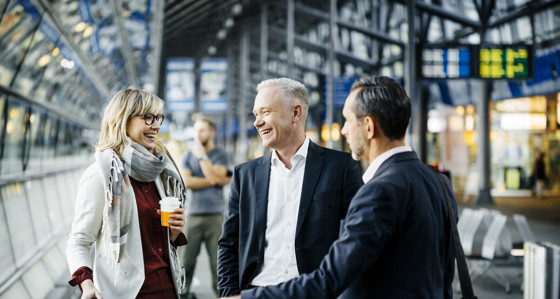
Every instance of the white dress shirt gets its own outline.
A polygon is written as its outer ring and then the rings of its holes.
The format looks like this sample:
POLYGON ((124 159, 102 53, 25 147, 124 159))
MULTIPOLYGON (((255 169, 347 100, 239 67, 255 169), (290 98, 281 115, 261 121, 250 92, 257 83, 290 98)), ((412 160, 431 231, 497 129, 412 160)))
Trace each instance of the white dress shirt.
POLYGON ((399 153, 412 151, 412 149, 408 146, 399 146, 401 147, 396 147, 389 150, 376 157, 366 170, 363 175, 362 178, 364 182, 365 183, 369 182, 374 176, 377 171, 382 164, 384 162, 392 156, 399 153))
POLYGON ((307 155, 310 141, 306 136, 305 141, 296 153, 290 160, 292 165, 291 169, 286 168, 284 164, 279 158, 276 151, 272 151, 267 211, 267 217, 265 237, 266 241, 262 270, 253 280, 251 284, 257 286, 275 285, 299 276, 295 252, 295 234, 307 155))

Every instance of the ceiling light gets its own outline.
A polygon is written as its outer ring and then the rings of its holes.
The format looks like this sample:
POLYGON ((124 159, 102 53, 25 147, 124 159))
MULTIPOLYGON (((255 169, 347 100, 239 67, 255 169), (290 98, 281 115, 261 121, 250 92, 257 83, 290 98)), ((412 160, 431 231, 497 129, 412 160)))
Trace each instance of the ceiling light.
POLYGON ((76 24, 74 28, 75 32, 82 32, 87 26, 87 24, 83 22, 80 22, 76 24))
POLYGON ((61 66, 68 69, 72 69, 74 67, 75 63, 73 61, 65 59, 63 59, 60 64, 61 64, 61 66))
POLYGON ((227 18, 224 24, 225 27, 227 28, 231 28, 234 24, 234 20, 230 17, 231 18, 227 18))
POLYGON ((226 37, 227 33, 225 29, 222 29, 218 31, 217 36, 216 34, 217 39, 222 40, 226 37))
POLYGON ((333 123, 331 129, 331 137, 333 141, 339 141, 340 139, 341 133, 340 129, 340 125, 337 123, 333 123))
POLYGON ((242 5, 240 3, 236 3, 232 8, 232 14, 235 15, 239 15, 242 11, 242 5))
POLYGON ((52 50, 52 56, 57 56, 59 53, 59 49, 60 48, 56 47, 52 50))
POLYGON ((38 65, 41 67, 43 67, 47 65, 50 61, 50 59, 51 59, 49 55, 43 55, 38 61, 38 65))
POLYGON ((208 49, 208 54, 210 55, 214 55, 217 51, 216 47, 214 46, 210 46, 208 49))
POLYGON ((83 37, 86 38, 90 36, 93 32, 93 28, 90 26, 89 26, 84 30, 83 35, 83 37))

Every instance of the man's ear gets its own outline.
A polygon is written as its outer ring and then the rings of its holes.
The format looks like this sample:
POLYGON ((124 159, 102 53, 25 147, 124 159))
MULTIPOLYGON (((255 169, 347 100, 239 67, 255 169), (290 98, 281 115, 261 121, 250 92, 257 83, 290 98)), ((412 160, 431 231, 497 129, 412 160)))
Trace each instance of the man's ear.
POLYGON ((303 110, 302 106, 298 104, 299 105, 294 106, 292 110, 292 114, 293 120, 294 123, 301 119, 302 115, 302 110, 303 110))
POLYGON ((374 120, 370 116, 366 116, 364 121, 367 129, 367 136, 368 140, 373 138, 375 135, 375 131, 376 129, 374 120))

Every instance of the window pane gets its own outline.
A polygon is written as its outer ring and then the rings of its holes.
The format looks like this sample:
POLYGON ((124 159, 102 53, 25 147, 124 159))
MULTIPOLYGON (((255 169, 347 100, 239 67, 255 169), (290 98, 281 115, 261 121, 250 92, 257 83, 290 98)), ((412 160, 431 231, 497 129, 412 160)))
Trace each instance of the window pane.
POLYGON ((66 259, 65 252, 61 251, 58 246, 53 246, 42 259, 45 265, 52 277, 56 280, 66 273, 68 274, 68 278, 70 275, 68 268, 66 259))
POLYGON ((57 125, 56 126, 57 121, 53 118, 49 116, 45 116, 44 124, 43 139, 44 137, 43 144, 44 142, 43 149, 43 155, 41 161, 41 169, 51 169, 56 166, 54 158, 55 140, 57 125))
POLYGON ((71 199, 72 195, 69 191, 70 188, 68 186, 69 182, 65 173, 57 174, 55 178, 57 185, 59 193, 58 197, 60 203, 62 207, 62 213, 63 217, 59 221, 65 224, 67 223, 71 223, 73 217, 74 207, 74 201, 75 200, 71 199))
POLYGON ((40 247, 46 243, 52 236, 52 231, 48 213, 47 214, 48 209, 44 195, 42 184, 40 180, 32 180, 34 181, 29 181, 24 184, 27 194, 27 198, 29 199, 30 211, 31 216, 33 220, 33 225, 37 236, 38 246, 40 247))
POLYGON ((62 210, 60 203, 58 199, 59 195, 55 181, 54 177, 46 177, 42 179, 44 192, 48 209, 48 213, 52 227, 55 234, 61 229, 64 224, 62 220, 63 219, 62 210))
MULTIPOLYGON (((5 96, 2 94, 0 94, 0 118, 4 118, 3 117, 5 102, 5 96)), ((0 128, 0 140, 1 140, 3 133, 4 135, 4 130, 0 128)), ((0 124, 2 124, 2 121, 0 121, 0 124)), ((1 77, 1 73, 0 75, 1 77)))
POLYGON ((50 45, 52 49, 52 45, 41 31, 42 30, 37 30, 30 40, 31 46, 28 42, 23 45, 22 50, 25 49, 29 46, 29 50, 24 58, 21 68, 16 77, 12 88, 24 95, 29 96, 33 96, 33 93, 37 84, 41 82, 43 68, 50 63, 55 60, 52 56, 49 50, 50 45))
POLYGON ((81 176, 81 172, 77 176, 75 171, 70 171, 65 173, 65 188, 67 191, 69 195, 68 199, 70 204, 72 205, 72 212, 73 210, 75 201, 77 193, 77 185, 81 176))
POLYGON ((44 298, 46 294, 48 294, 49 290, 54 287, 54 278, 50 275, 42 261, 39 261, 32 266, 22 277, 21 279, 26 287, 30 294, 32 299, 40 299, 44 298))
POLYGON ((65 143, 65 141, 67 133, 67 123, 64 122, 59 120, 58 124, 57 135, 56 134, 57 140, 56 138, 55 156, 56 164, 59 165, 66 165, 66 163, 65 159, 68 153, 68 147, 65 143))
MULTIPOLYGON (((7 279, 11 276, 16 269, 15 264, 15 260, 13 256, 13 252, 11 246, 10 238, 7 223, 5 218, 5 214, 2 207, 4 205, 0 205, 0 244, 3 244, 0 247, 0 269, 3 269, 0 272, 0 286, 7 279)), ((2 198, 3 201, 3 195, 2 198)))
POLYGON ((16 267, 22 266, 32 255, 37 249, 33 227, 31 224, 31 218, 29 212, 29 207, 27 203, 25 194, 23 190, 23 186, 18 183, 2 186, 2 195, 4 206, 6 210, 7 225, 9 230, 11 242, 15 253, 16 267))
POLYGON ((522 17, 516 20, 518 32, 518 40, 516 41, 523 41, 528 40, 531 38, 532 34, 532 25, 530 20, 529 17, 522 17))
POLYGON ((25 156, 26 156, 27 170, 39 170, 41 165, 41 159, 44 154, 44 125, 43 123, 45 114, 35 109, 34 109, 30 116, 30 137, 28 141, 28 148, 25 156))
POLYGON ((15 101, 9 101, 8 121, 6 127, 6 135, 5 140, 4 155, 1 161, 1 174, 20 172, 22 171, 22 157, 23 153, 22 148, 22 142, 24 134, 24 124, 25 106, 15 101))
POLYGON ((7 291, 0 295, 0 299, 11 299, 15 298, 22 299, 29 299, 31 298, 24 285, 22 281, 18 280, 11 286, 10 287, 7 291))
MULTIPOLYGON (((62 239, 56 244, 56 246, 59 250, 61 252, 65 255, 67 244, 68 238, 68 234, 64 234, 62 239)), ((94 246, 91 247, 94 248, 94 246)), ((66 257, 65 258, 66 260, 66 257)))
MULTIPOLYGON (((120 46, 114 42, 118 36, 117 26, 113 19, 111 10, 104 1, 79 1, 71 0, 69 1, 52 3, 53 8, 60 17, 62 24, 70 34, 76 44, 86 53, 92 57, 93 64, 98 74, 105 79, 108 84, 110 89, 114 89, 117 83, 125 81, 127 77, 120 48, 120 46)), ((133 9, 140 5, 135 4, 128 9, 133 9)), ((147 26, 143 25, 142 29, 147 26)), ((134 16, 138 16, 135 12, 134 16)))
POLYGON ((55 154, 57 162, 57 165, 71 165, 79 159, 75 157, 79 155, 79 150, 81 138, 78 134, 78 129, 70 124, 61 121, 58 131, 58 137, 57 141, 55 154))
POLYGON ((0 36, 3 36, 0 40, 0 85, 9 86, 13 76, 14 76, 16 68, 24 53, 24 49, 28 46, 36 22, 30 14, 25 13, 22 6, 16 3, 18 1, 11 1, 0 26, 0 36))

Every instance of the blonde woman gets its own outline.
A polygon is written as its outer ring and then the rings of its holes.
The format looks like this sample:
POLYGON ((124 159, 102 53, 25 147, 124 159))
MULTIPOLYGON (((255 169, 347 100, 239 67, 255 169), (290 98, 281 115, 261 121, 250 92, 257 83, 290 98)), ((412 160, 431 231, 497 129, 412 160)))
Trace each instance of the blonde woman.
POLYGON ((159 200, 167 196, 177 197, 182 204, 185 200, 185 189, 176 166, 159 140, 157 134, 164 119, 163 110, 164 102, 148 92, 135 89, 126 89, 117 93, 106 108, 102 121, 100 139, 96 146, 95 161, 83 174, 79 184, 72 230, 69 236, 66 253, 72 279, 69 283, 74 286, 79 285, 83 293, 82 298, 176 298, 184 283, 184 272, 176 254, 176 246, 187 244, 182 230, 184 225, 183 208, 176 209, 169 222, 169 228, 161 226, 159 200), (90 249, 95 243, 95 255, 92 263, 90 249))

